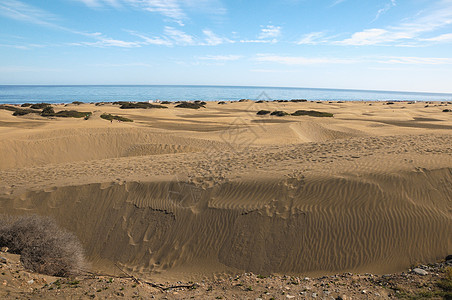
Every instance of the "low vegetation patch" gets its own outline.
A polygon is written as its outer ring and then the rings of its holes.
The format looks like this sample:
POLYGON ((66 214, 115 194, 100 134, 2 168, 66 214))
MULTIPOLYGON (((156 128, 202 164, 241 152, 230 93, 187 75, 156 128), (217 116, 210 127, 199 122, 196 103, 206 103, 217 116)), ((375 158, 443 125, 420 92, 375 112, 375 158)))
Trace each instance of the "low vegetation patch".
POLYGON ((26 115, 30 113, 39 113, 39 111, 31 109, 27 109, 21 108, 14 106, 4 105, 0 105, 0 109, 8 110, 9 111, 13 111, 13 115, 15 116, 19 116, 26 115))
POLYGON ((452 110, 450 109, 445 109, 441 112, 452 112, 452 110))
POLYGON ((333 117, 333 114, 325 112, 323 112, 312 110, 309 111, 305 110, 298 110, 295 112, 291 114, 294 116, 304 116, 302 115, 317 117, 333 117))
POLYGON ((294 103, 303 102, 307 102, 307 99, 291 99, 290 102, 296 102, 294 103))
POLYGON ((39 273, 64 277, 77 274, 85 267, 84 251, 78 239, 71 233, 59 227, 52 219, 35 215, 16 217, 9 217, 4 215, 0 215, 0 247, 8 247, 11 253, 21 255, 21 261, 26 268, 39 273))
MULTIPOLYGON (((117 102, 121 105, 120 108, 123 109, 141 109, 160 108, 167 108, 167 107, 162 105, 149 103, 147 102, 134 102, 136 103, 130 102, 117 102)), ((116 103, 115 101, 114 105, 116 103)))
POLYGON ((217 103, 222 105, 227 103, 224 101, 220 101, 217 103))
POLYGON ((22 106, 20 107, 29 107, 34 104, 30 103, 24 103, 20 105, 22 106))
POLYGON ((204 102, 197 102, 199 103, 193 102, 182 102, 174 107, 179 108, 184 108, 195 109, 204 108, 206 103, 204 102))
POLYGON ((67 117, 80 118, 84 117, 86 118, 88 117, 93 113, 89 112, 81 112, 73 110, 65 110, 63 111, 59 111, 59 112, 54 114, 54 116, 59 117, 67 117))
POLYGON ((100 117, 103 119, 109 120, 110 121, 115 120, 123 122, 133 122, 133 120, 128 118, 116 115, 114 115, 103 113, 100 117))
POLYGON ((35 103, 37 104, 32 104, 30 107, 30 108, 35 109, 42 109, 46 107, 51 106, 51 104, 47 103, 35 103))
POLYGON ((77 105, 83 104, 83 102, 79 101, 73 101, 72 104, 77 105))
POLYGON ((257 112, 257 115, 266 115, 272 113, 270 111, 266 110, 261 110, 257 112))
POLYGON ((60 111, 56 113, 55 112, 53 108, 49 106, 44 108, 41 113, 41 116, 48 117, 62 117, 66 118, 70 117, 75 118, 83 118, 87 119, 91 116, 92 112, 81 112, 73 110, 66 110, 60 111))
POLYGON ((267 110, 261 110, 257 112, 257 115, 267 115, 269 114, 273 116, 285 116, 289 115, 296 116, 304 116, 323 117, 333 117, 333 114, 325 112, 316 111, 312 110, 309 111, 305 110, 298 110, 294 113, 290 114, 284 111, 275 111, 271 112, 267 110))
POLYGON ((284 116, 289 115, 287 112, 283 111, 274 111, 269 115, 278 116, 284 116))

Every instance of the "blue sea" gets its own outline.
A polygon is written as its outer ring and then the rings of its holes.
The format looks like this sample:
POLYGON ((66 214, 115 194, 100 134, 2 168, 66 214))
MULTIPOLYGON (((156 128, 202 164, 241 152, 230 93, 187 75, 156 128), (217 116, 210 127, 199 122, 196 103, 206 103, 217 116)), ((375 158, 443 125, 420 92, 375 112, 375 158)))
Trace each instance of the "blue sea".
POLYGON ((383 91, 352 90, 305 88, 261 87, 229 86, 189 86, 167 85, 69 85, 63 86, 41 85, 0 85, 0 103, 18 104, 27 102, 32 103, 44 102, 53 103, 66 103, 76 101, 89 102, 136 101, 160 100, 165 101, 191 100, 214 101, 222 101, 246 99, 259 100, 285 100, 296 99, 319 100, 366 101, 385 101, 389 100, 398 101, 452 101, 452 94, 405 92, 383 91))

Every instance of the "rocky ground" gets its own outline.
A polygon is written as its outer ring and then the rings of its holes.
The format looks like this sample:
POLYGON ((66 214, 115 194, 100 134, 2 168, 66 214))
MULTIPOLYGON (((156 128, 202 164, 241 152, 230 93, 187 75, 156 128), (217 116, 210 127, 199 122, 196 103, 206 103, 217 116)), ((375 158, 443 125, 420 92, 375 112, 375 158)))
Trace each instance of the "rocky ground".
POLYGON ((346 273, 342 274, 315 278, 272 275, 268 276, 247 273, 234 277, 208 281, 166 283, 162 285, 149 282, 128 274, 123 277, 117 277, 95 274, 79 276, 72 278, 59 278, 30 272, 24 269, 20 261, 20 256, 3 251, 0 254, 0 298, 5 299, 91 299, 121 298, 152 299, 316 299, 386 299, 390 298, 411 299, 452 299, 452 256, 447 260, 433 264, 419 266, 401 273, 383 275, 346 273))

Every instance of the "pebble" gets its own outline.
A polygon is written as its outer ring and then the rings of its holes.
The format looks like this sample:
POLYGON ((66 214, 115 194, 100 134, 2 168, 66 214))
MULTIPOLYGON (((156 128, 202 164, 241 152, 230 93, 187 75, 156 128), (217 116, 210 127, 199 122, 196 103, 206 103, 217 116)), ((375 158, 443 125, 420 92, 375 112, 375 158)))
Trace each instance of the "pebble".
POLYGON ((0 263, 7 264, 7 259, 3 257, 0 257, 0 263))
POLYGON ((296 297, 291 295, 286 295, 286 298, 291 299, 296 297))
POLYGON ((32 279, 26 282, 29 284, 33 284, 34 283, 34 279, 32 279))
POLYGON ((424 275, 428 275, 428 272, 424 270, 419 268, 415 268, 414 270, 413 268, 413 272, 419 275, 426 276, 424 275))

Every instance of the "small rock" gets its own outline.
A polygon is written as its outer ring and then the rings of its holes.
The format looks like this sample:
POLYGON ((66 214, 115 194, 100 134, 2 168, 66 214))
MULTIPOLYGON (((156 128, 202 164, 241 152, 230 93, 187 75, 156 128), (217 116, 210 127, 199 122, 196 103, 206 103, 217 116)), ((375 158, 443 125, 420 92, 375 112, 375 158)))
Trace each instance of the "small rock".
POLYGON ((445 259, 446 262, 451 261, 452 261, 452 253, 451 255, 447 255, 445 259))
POLYGON ((26 282, 29 284, 33 284, 34 283, 34 279, 32 279, 26 282))
POLYGON ((428 274, 428 272, 424 270, 419 268, 415 268, 414 270, 413 268, 413 272, 419 275, 420 275, 424 276, 428 274))
POLYGON ((312 293, 312 298, 316 298, 317 297, 317 293, 312 293))
POLYGON ((291 295, 286 295, 286 298, 291 299, 296 297, 291 295))
POLYGON ((7 259, 3 257, 0 257, 0 263, 7 264, 7 259))
POLYGON ((362 290, 361 293, 363 294, 367 294, 367 290, 362 290))
POLYGON ((1 250, 0 248, 1 252, 8 252, 9 248, 7 247, 2 247, 1 250))

